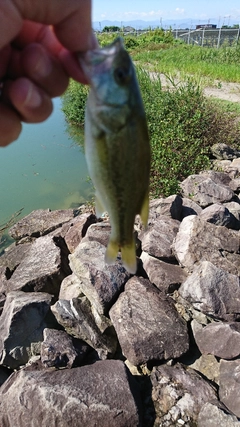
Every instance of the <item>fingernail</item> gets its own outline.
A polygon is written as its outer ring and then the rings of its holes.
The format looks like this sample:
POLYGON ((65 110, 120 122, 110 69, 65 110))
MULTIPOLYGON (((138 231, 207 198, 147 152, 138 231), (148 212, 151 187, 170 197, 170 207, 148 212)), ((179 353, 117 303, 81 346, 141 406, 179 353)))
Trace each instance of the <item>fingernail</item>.
POLYGON ((37 108, 41 105, 42 101, 42 97, 37 88, 31 83, 29 83, 29 86, 26 98, 25 97, 24 106, 25 106, 29 108, 37 108))

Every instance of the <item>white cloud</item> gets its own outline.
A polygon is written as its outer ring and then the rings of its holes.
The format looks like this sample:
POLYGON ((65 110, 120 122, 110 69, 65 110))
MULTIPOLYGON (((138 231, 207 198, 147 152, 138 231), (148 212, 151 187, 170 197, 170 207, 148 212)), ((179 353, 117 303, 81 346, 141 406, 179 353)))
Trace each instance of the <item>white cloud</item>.
POLYGON ((175 11, 177 14, 182 15, 186 12, 185 11, 183 8, 176 8, 175 11))

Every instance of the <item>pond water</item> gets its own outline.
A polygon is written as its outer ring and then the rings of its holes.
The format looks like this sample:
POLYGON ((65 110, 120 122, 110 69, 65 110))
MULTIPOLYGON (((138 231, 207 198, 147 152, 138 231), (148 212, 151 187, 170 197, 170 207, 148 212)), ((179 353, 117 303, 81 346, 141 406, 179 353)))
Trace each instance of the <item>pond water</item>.
POLYGON ((57 97, 54 101, 54 111, 48 120, 40 124, 24 124, 22 133, 16 142, 4 148, 0 148, 0 228, 16 212, 23 208, 20 218, 37 209, 66 209, 72 207, 76 207, 92 198, 94 189, 88 179, 88 173, 83 148, 83 134, 80 130, 74 137, 70 136, 68 126, 61 108, 61 99, 57 97))

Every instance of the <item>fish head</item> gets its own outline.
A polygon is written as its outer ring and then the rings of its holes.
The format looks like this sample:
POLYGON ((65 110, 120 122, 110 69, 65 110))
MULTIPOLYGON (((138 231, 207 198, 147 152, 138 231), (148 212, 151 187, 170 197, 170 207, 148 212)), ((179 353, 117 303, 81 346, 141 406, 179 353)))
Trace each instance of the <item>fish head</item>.
POLYGON ((95 98, 99 105, 121 106, 130 102, 130 96, 135 85, 134 83, 135 77, 134 67, 130 57, 124 47, 122 39, 119 36, 113 43, 101 49, 97 49, 89 51, 84 54, 79 54, 80 63, 94 93, 95 98))

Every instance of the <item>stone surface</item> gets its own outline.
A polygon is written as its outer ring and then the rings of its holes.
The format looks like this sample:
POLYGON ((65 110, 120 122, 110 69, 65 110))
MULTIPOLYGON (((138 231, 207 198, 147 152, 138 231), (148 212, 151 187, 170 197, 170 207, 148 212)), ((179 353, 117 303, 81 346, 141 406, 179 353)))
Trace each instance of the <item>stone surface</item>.
POLYGON ((50 311, 49 309, 52 297, 48 294, 44 293, 30 293, 30 294, 19 291, 14 291, 9 293, 8 293, 1 318, 0 331, 0 364, 4 365, 13 369, 17 368, 21 365, 26 364, 32 355, 40 353, 40 344, 43 339, 43 330, 47 325, 46 315, 50 311))
POLYGON ((216 400, 216 392, 213 387, 198 374, 198 373, 191 369, 187 370, 179 363, 174 366, 162 365, 163 366, 154 367, 150 377, 152 385, 152 397, 156 413, 155 426, 161 426, 168 427, 184 425, 196 425, 196 421, 200 410, 205 403, 213 399, 216 400))
POLYGON ((160 215, 163 215, 171 217, 172 219, 181 220, 182 203, 182 198, 178 195, 172 195, 166 198, 155 199, 151 200, 149 205, 150 209, 150 217, 151 215, 151 211, 160 215))
POLYGON ((74 252, 74 251, 83 238, 86 234, 88 227, 92 224, 96 223, 97 219, 95 215, 93 214, 83 213, 83 214, 76 217, 74 222, 69 228, 66 234, 65 235, 65 240, 70 253, 74 252))
POLYGON ((204 375, 204 377, 211 381, 212 381, 217 384, 219 384, 219 378, 220 364, 216 358, 216 357, 211 354, 203 354, 193 363, 188 366, 193 369, 194 369, 204 375))
POLYGON ((100 243, 106 247, 108 243, 110 235, 111 229, 110 223, 107 221, 102 221, 104 222, 99 222, 90 226, 88 229, 86 234, 82 241, 84 242, 89 241, 96 241, 100 243))
POLYGON ((209 402, 208 402, 204 404, 199 413, 198 418, 197 426, 200 427, 238 427, 240 426, 240 422, 237 418, 237 417, 226 412, 225 407, 221 408, 214 404, 209 402))
POLYGON ((65 331, 53 329, 45 328, 43 332, 43 341, 41 344, 41 360, 44 366, 49 367, 66 367, 70 368, 74 366, 82 360, 86 355, 89 349, 89 346, 83 342, 81 344, 81 350, 79 345, 78 347, 79 351, 75 348, 72 337, 69 336, 65 331))
POLYGON ((62 282, 61 283, 59 295, 59 300, 70 300, 74 298, 79 298, 77 297, 83 296, 81 285, 81 280, 79 280, 77 276, 73 273, 72 274, 64 278, 62 282))
POLYGON ((235 193, 239 193, 240 191, 240 178, 238 177, 239 178, 232 179, 232 180, 229 186, 230 186, 230 187, 235 193))
POLYGON ((117 340, 115 332, 109 319, 104 316, 99 314, 90 304, 86 297, 82 297, 80 298, 75 298, 71 300, 58 300, 51 308, 57 320, 65 329, 72 336, 83 340, 98 352, 100 358, 105 359, 108 355, 112 355, 115 353, 117 346, 117 340))
POLYGON ((214 224, 218 226, 224 226, 228 228, 238 230, 240 227, 240 222, 236 220, 235 216, 227 209, 227 207, 220 204, 214 204, 202 210, 203 211, 199 214, 200 218, 206 221, 214 224))
POLYGON ((1 366, 0 367, 0 388, 1 386, 9 377, 12 373, 12 370, 9 369, 5 367, 1 366))
POLYGON ((206 314, 217 318, 230 319, 238 318, 240 311, 240 292, 239 277, 235 275, 230 274, 207 261, 203 261, 196 265, 193 272, 180 287, 178 292, 183 298, 191 303, 195 309, 199 310, 206 314))
POLYGON ((92 365, 71 369, 52 371, 34 371, 22 370, 13 374, 5 383, 0 390, 0 425, 6 427, 35 427, 41 425, 41 427, 75 427, 79 426, 98 427, 131 427, 142 426, 140 413, 141 409, 140 393, 134 380, 121 361, 108 360, 98 362, 92 365))
POLYGON ((240 417, 240 395, 239 391, 240 373, 240 359, 238 359, 233 361, 229 361, 221 360, 220 365, 220 373, 219 392, 219 396, 220 400, 232 413, 238 417, 240 417))
POLYGON ((167 263, 160 260, 156 258, 152 257, 143 251, 140 257, 143 263, 143 267, 147 274, 150 281, 157 286, 157 288, 165 292, 166 293, 170 293, 179 288, 180 284, 184 282, 188 276, 186 272, 182 268, 177 265, 167 263))
POLYGON ((0 258, 0 267, 6 267, 8 270, 8 275, 10 276, 16 268, 21 262, 24 258, 28 252, 31 246, 31 243, 24 243, 26 244, 13 245, 15 244, 12 245, 8 248, 6 248, 5 252, 0 258))
POLYGON ((15 270, 7 283, 7 291, 19 290, 41 292, 47 292, 56 296, 59 294, 60 284, 63 279, 70 271, 63 270, 62 265, 61 249, 56 245, 52 237, 48 236, 44 236, 37 239, 33 244, 20 264, 15 270))
POLYGON ((116 299, 130 275, 123 266, 119 258, 113 265, 106 265, 105 260, 105 246, 98 242, 94 241, 80 243, 74 253, 69 256, 71 269, 81 282, 81 287, 83 292, 87 297, 91 303, 95 306, 99 313, 106 313, 116 299))
POLYGON ((240 355, 240 323, 238 322, 229 323, 217 322, 213 322, 203 328, 195 333, 194 336, 196 342, 199 349, 202 354, 211 354, 224 359, 232 359, 240 355))
POLYGON ((213 180, 214 177, 207 174, 200 174, 198 175, 191 175, 183 181, 180 185, 184 197, 191 198, 194 202, 198 203, 201 207, 206 207, 211 204, 216 203, 221 203, 231 201, 235 193, 226 185, 224 185, 220 182, 217 179, 213 180))
POLYGON ((48 209, 40 209, 32 212, 12 226, 9 231, 10 236, 15 240, 19 240, 24 237, 28 236, 37 237, 42 236, 54 230, 59 227, 63 224, 71 220, 75 214, 73 209, 65 210, 57 210, 51 211, 48 209))
POLYGON ((148 228, 144 231, 139 234, 139 238, 142 243, 142 250, 146 252, 150 255, 164 260, 172 260, 175 258, 172 252, 171 246, 179 228, 179 221, 172 219, 167 216, 160 216, 148 223, 148 228))
POLYGON ((183 197, 182 202, 182 215, 181 220, 185 217, 191 215, 197 215, 201 213, 202 209, 202 207, 200 206, 192 200, 186 197, 183 197))
POLYGON ((239 235, 234 230, 230 230, 225 227, 217 226, 202 220, 199 216, 193 215, 184 218, 180 225, 179 230, 172 246, 174 252, 180 264, 192 272, 194 265, 200 261, 206 260, 211 262, 216 266, 234 274, 240 274, 240 257, 239 252, 240 242, 239 235))
POLYGON ((214 157, 220 160, 232 160, 238 157, 240 157, 240 151, 229 146, 224 143, 216 143, 211 147, 211 151, 214 157))
POLYGON ((229 202, 224 204, 227 208, 232 214, 233 215, 234 215, 237 220, 240 221, 240 204, 236 202, 232 201, 234 202, 229 202))
POLYGON ((134 277, 129 280, 125 286, 125 291, 121 294, 109 313, 110 317, 114 326, 124 355, 133 365, 138 365, 151 360, 159 360, 179 357, 188 350, 189 342, 186 323, 178 314, 170 299, 161 294, 147 279, 134 277))

